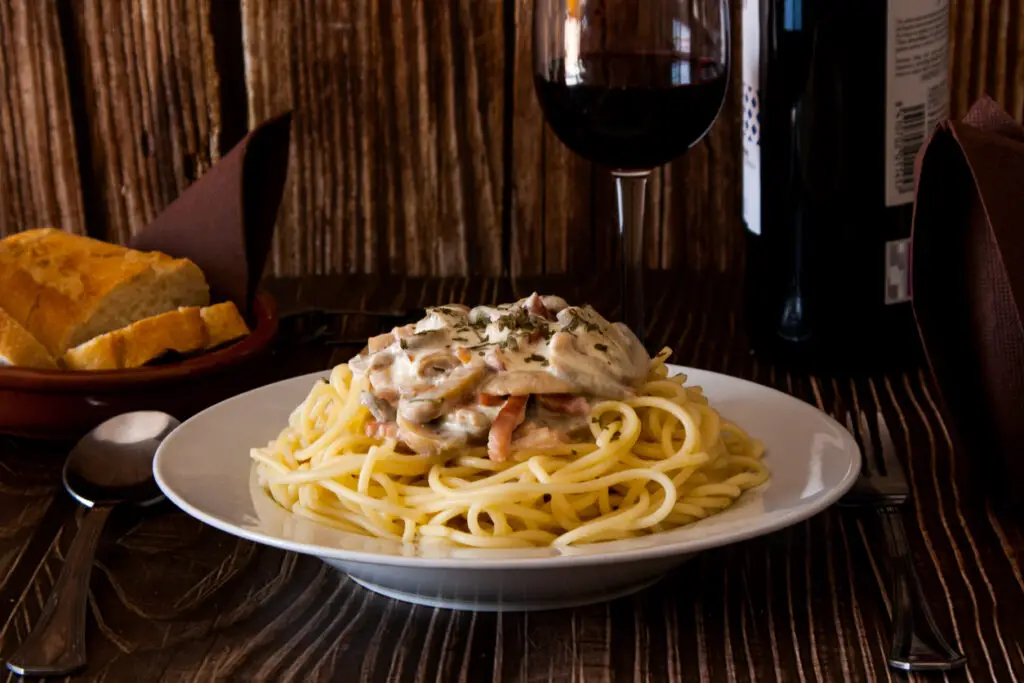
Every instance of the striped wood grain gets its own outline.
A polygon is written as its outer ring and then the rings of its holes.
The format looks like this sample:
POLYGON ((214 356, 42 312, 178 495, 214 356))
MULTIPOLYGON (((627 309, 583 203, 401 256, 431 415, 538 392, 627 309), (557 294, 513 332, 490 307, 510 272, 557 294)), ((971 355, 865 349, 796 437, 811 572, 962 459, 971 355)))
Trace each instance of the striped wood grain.
MULTIPOLYGON (((80 680, 160 680, 549 681, 901 681, 884 666, 890 638, 890 591, 882 530, 874 517, 833 509, 781 532, 736 546, 703 552, 655 586, 633 597, 572 610, 531 614, 467 614, 406 605, 375 596, 313 559, 252 546, 167 509, 140 521, 116 521, 99 553, 92 589, 89 669, 80 680)), ((906 514, 909 541, 938 622, 968 655, 968 670, 947 675, 945 681, 1015 681, 1024 676, 1023 637, 1016 618, 1024 608, 1024 583, 1018 558, 1024 550, 1024 534, 1013 518, 986 497, 983 466, 954 447, 938 409, 934 387, 921 371, 849 379, 795 375, 766 364, 748 354, 738 317, 740 290, 732 281, 707 276, 699 280, 656 280, 650 305, 654 338, 676 349, 675 361, 751 378, 793 394, 841 418, 844 410, 882 411, 914 488, 914 502, 906 514), (685 301, 673 293, 682 289, 692 293, 685 301)), ((410 280, 384 288, 374 278, 344 285, 353 300, 370 308, 399 303, 413 307, 436 301, 495 302, 539 288, 593 301, 606 310, 609 302, 585 283, 549 279, 410 280)), ((76 523, 65 510, 63 527, 52 548, 37 550, 32 572, 18 572, 29 589, 0 588, 15 603, 0 645, 0 657, 9 652, 37 617, 76 523)), ((301 352, 307 370, 324 363, 329 350, 301 352)), ((325 282, 290 290, 306 297, 323 297, 325 282)), ((27 463, 9 459, 6 449, 0 462, 21 472, 27 463)), ((23 546, 25 533, 7 547, 23 546)), ((338 361, 352 350, 335 352, 338 361)))
POLYGON ((0 236, 35 227, 60 227, 76 233, 84 233, 85 225, 71 102, 65 69, 66 57, 59 26, 56 0, 12 0, 0 4, 0 236))
MULTIPOLYGON (((114 240, 125 240, 203 172, 252 125, 288 107, 296 110, 290 177, 270 270, 275 273, 392 272, 420 274, 499 273, 507 264, 517 274, 608 268, 616 259, 612 179, 565 150, 546 127, 532 91, 531 0, 455 0, 432 3, 336 0, 277 3, 266 0, 146 0, 138 3, 11 0, 0 11, 0 234, 49 224, 114 240)), ((649 193, 646 260, 649 266, 685 266, 715 271, 735 268, 741 259, 739 203, 738 69, 733 69, 728 101, 710 135, 680 160, 653 174, 649 193)), ((989 94, 1024 121, 1024 0, 951 0, 952 112, 960 117, 980 94, 989 94)), ((738 65, 739 33, 734 32, 733 63, 738 65)), ((733 2, 733 26, 738 26, 739 3, 733 2)))
POLYGON ((955 117, 962 117, 974 101, 986 93, 1004 106, 1011 115, 1019 121, 1024 121, 1024 3, 1020 0, 951 0, 950 57, 952 68, 952 112, 955 117))
MULTIPOLYGON (((76 0, 65 5, 68 66, 78 102, 76 131, 83 154, 83 186, 90 217, 89 233, 109 240, 122 242, 150 221, 189 184, 204 173, 241 136, 237 124, 222 104, 217 41, 232 37, 232 15, 214 7, 217 0, 145 0, 131 3, 76 0)), ((227 102, 227 108, 244 106, 242 102, 227 102)), ((234 72, 222 77, 235 78, 234 72)))
POLYGON ((295 109, 290 172, 272 258, 274 273, 292 274, 316 272, 499 273, 502 264, 504 79, 503 14, 500 0, 438 2, 341 0, 283 3, 266 0, 245 0, 242 14, 251 125, 285 109, 295 109))

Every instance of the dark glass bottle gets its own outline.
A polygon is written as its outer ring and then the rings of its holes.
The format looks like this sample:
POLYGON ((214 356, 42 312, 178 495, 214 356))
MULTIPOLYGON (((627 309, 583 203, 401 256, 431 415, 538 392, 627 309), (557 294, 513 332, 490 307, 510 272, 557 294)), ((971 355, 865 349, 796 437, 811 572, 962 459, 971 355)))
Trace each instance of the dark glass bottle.
POLYGON ((744 217, 747 228, 746 321, 754 350, 782 363, 831 369, 887 367, 904 362, 916 347, 916 333, 909 301, 909 242, 912 216, 914 158, 936 123, 948 116, 948 0, 744 0, 744 217))

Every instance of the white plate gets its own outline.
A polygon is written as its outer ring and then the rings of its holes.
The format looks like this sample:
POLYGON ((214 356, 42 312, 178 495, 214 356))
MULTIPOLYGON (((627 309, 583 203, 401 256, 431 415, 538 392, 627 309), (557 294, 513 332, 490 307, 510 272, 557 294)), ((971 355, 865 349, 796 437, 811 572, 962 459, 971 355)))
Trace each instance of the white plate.
POLYGON ((853 438, 841 425, 817 409, 793 397, 754 383, 707 371, 669 366, 673 372, 686 372, 688 385, 701 385, 714 408, 764 442, 771 479, 763 486, 745 493, 734 506, 719 514, 682 528, 637 539, 585 545, 569 549, 493 550, 427 548, 343 532, 290 515, 257 486, 248 451, 276 437, 292 410, 304 400, 314 382, 327 373, 315 373, 286 380, 231 398, 194 416, 173 432, 158 449, 154 465, 156 480, 167 497, 188 514, 219 529, 256 542, 317 557, 342 570, 363 586, 400 600, 459 609, 492 610, 543 609, 585 604, 622 596, 645 587, 696 552, 760 536, 804 520, 837 501, 852 485, 860 469, 860 452, 853 438))

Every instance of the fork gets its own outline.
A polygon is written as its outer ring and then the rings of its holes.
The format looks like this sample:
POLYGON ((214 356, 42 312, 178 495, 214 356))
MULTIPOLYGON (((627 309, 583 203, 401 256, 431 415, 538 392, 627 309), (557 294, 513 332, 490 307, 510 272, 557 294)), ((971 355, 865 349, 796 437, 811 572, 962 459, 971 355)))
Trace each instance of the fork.
POLYGON ((901 517, 901 507, 909 500, 910 490, 883 415, 880 411, 877 415, 879 450, 875 449, 871 436, 871 428, 862 410, 859 414, 859 430, 854 426, 852 413, 846 412, 846 425, 851 434, 860 433, 864 449, 864 462, 860 475, 851 489, 839 503, 844 506, 874 509, 881 519, 888 547, 894 589, 893 616, 893 638, 888 660, 889 667, 907 671, 948 670, 965 665, 964 655, 950 645, 940 632, 929 608, 914 566, 901 517))

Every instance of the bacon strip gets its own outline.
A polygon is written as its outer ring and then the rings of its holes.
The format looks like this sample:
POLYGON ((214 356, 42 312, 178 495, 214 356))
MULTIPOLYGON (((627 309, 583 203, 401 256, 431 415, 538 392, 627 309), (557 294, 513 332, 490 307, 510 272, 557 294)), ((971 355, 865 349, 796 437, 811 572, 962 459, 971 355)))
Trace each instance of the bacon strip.
POLYGON ((590 412, 590 406, 587 400, 582 396, 567 394, 545 394, 541 395, 537 395, 537 399, 541 406, 555 413, 578 416, 587 416, 590 412))
POLYGON ((510 396, 499 412, 492 424, 488 438, 488 455, 494 462, 504 462, 509 455, 513 432, 523 421, 525 417, 525 412, 528 396, 510 396))

